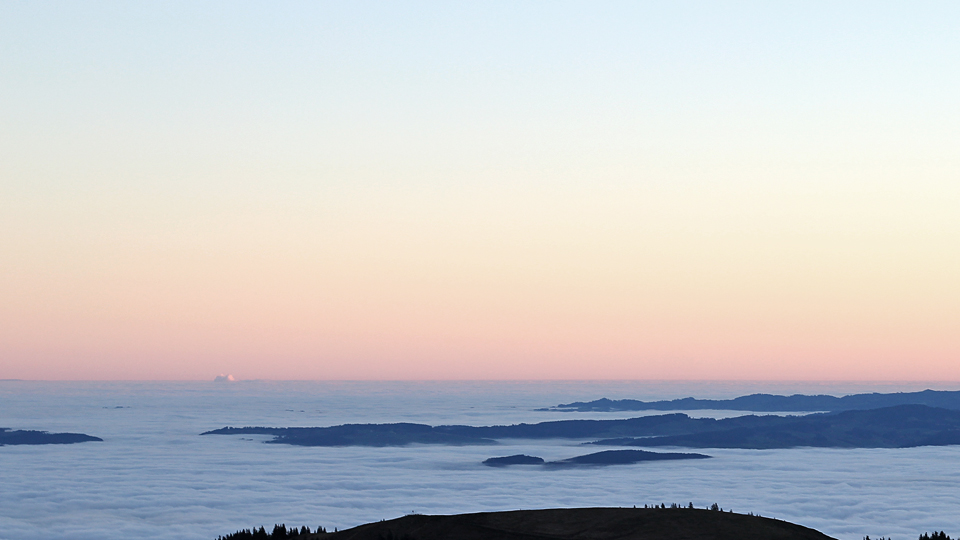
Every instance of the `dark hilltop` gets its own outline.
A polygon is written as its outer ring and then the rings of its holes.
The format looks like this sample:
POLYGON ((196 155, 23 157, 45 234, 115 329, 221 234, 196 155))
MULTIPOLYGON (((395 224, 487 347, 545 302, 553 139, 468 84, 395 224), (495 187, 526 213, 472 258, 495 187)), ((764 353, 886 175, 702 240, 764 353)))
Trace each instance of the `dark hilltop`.
POLYGON ((395 519, 371 523, 337 532, 302 533, 302 529, 289 536, 279 536, 277 527, 273 533, 242 531, 222 538, 222 540, 249 540, 291 538, 299 540, 831 540, 831 538, 813 529, 774 519, 714 510, 673 507, 669 508, 588 508, 528 510, 451 515, 409 515, 395 519))

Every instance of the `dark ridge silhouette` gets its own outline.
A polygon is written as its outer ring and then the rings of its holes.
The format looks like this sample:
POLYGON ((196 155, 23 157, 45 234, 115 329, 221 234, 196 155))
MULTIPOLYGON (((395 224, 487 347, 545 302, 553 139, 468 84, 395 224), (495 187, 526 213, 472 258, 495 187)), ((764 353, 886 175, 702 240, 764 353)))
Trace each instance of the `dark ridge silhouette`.
POLYGON ((903 405, 923 405, 960 411, 960 391, 936 391, 928 389, 920 392, 855 394, 839 397, 824 395, 805 395, 799 394, 788 396, 765 394, 754 394, 727 400, 696 399, 691 397, 666 401, 658 401, 646 402, 632 399, 612 400, 604 398, 588 402, 576 402, 538 410, 545 411, 574 412, 597 412, 659 410, 734 410, 760 412, 835 412, 851 410, 864 410, 903 405))
POLYGON ((593 466, 620 465, 651 461, 700 459, 704 459, 712 457, 707 455, 694 453, 668 453, 633 450, 609 450, 546 463, 547 467, 555 468, 562 467, 593 466))
POLYGON ((0 446, 9 445, 33 445, 56 444, 72 444, 93 441, 103 442, 101 438, 84 434, 76 433, 50 433, 45 431, 25 430, 14 430, 12 431, 8 428, 0 428, 0 446))
POLYGON ((477 427, 469 426, 433 426, 410 423, 382 424, 349 424, 327 427, 298 427, 286 428, 264 427, 223 428, 205 432, 200 435, 230 435, 253 434, 273 435, 274 439, 266 442, 307 446, 399 446, 413 443, 428 444, 496 444, 496 439, 537 439, 558 438, 579 439, 648 436, 694 433, 721 429, 725 427, 773 425, 783 418, 768 416, 748 416, 720 421, 710 418, 694 419, 684 414, 673 414, 618 420, 565 420, 528 424, 477 427))
POLYGON ((266 443, 298 445, 303 446, 369 446, 378 447, 414 444, 478 445, 487 444, 497 444, 494 440, 485 438, 474 433, 460 433, 422 424, 403 423, 393 424, 349 424, 327 427, 301 427, 285 428, 251 427, 237 428, 229 427, 205 432, 200 435, 267 434, 275 437, 266 443))
POLYGON ((539 465, 545 463, 544 458, 519 454, 510 456, 489 458, 483 461, 482 464, 493 467, 502 467, 512 465, 539 465))
POLYGON ((605 540, 831 540, 827 536, 815 530, 780 520, 720 511, 677 507, 673 508, 587 508, 509 511, 441 516, 423 515, 410 515, 395 519, 367 524, 339 532, 304 536, 303 540, 605 540))
POLYGON ((904 405, 879 409, 828 414, 818 414, 800 417, 781 417, 782 423, 758 427, 736 427, 708 432, 641 438, 619 438, 596 441, 592 444, 615 446, 634 446, 649 447, 670 446, 700 448, 733 448, 766 449, 798 447, 871 448, 901 448, 923 446, 939 446, 960 444, 960 411, 933 408, 920 405, 904 405))
POLYGON ((305 428, 229 427, 202 433, 206 435, 266 434, 274 437, 270 443, 310 446, 398 446, 415 443, 459 445, 496 444, 496 439, 542 439, 547 438, 596 439, 593 444, 612 446, 673 446, 698 448, 784 448, 800 446, 862 448, 888 448, 960 444, 960 412, 915 404, 871 410, 857 410, 801 416, 750 415, 719 420, 708 418, 695 419, 679 413, 622 420, 565 420, 539 423, 481 427, 461 426, 431 426, 420 424, 352 424, 328 427, 305 428))
POLYGON ((502 467, 512 465, 544 465, 549 468, 554 468, 584 466, 599 466, 631 464, 648 461, 678 460, 691 459, 702 459, 712 457, 703 454, 687 453, 668 453, 637 450, 608 450, 552 462, 545 462, 542 458, 520 454, 511 456, 490 458, 481 462, 485 465, 495 467, 502 467))

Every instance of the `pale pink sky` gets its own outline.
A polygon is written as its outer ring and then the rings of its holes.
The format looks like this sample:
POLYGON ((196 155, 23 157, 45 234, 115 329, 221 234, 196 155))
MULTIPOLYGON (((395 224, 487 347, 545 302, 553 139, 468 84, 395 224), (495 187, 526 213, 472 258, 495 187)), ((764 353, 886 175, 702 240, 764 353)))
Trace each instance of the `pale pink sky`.
POLYGON ((208 379, 225 372, 242 379, 673 379, 960 380, 960 104, 960 55, 950 17, 917 9, 860 6, 684 8, 582 3, 517 10, 507 4, 440 6, 430 16, 399 6, 293 4, 265 12, 244 4, 227 20, 205 6, 190 10, 128 5, 96 13, 79 6, 0 6, 0 217, 0 379, 208 379))

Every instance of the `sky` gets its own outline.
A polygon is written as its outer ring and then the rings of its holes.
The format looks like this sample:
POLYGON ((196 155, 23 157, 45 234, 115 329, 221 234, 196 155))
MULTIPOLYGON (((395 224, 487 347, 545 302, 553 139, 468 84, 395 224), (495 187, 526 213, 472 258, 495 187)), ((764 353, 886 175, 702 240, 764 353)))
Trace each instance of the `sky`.
POLYGON ((960 39, 960 4, 863 2, 286 2, 6 2, 0 5, 0 378, 103 380, 205 380, 226 372, 240 379, 475 379, 960 380, 960 39))

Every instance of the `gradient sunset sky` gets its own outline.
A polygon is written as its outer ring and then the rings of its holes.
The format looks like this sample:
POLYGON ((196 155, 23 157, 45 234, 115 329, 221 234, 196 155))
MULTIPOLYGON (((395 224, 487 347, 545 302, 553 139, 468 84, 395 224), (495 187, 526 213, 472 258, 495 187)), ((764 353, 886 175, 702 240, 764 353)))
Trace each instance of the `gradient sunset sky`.
POLYGON ((954 2, 161 2, 5 2, 0 5, 0 379, 211 379, 220 372, 249 379, 615 379, 960 380, 960 3, 954 2))

